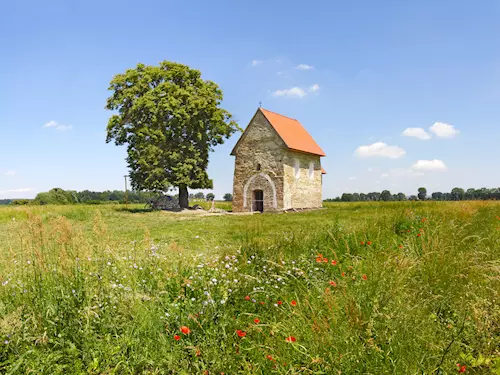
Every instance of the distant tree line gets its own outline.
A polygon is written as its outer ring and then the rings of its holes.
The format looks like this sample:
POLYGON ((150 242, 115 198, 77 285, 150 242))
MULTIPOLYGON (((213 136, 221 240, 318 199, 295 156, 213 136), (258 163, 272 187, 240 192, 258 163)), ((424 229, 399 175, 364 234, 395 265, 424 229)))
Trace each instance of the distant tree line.
POLYGON ((425 187, 420 187, 416 195, 412 195, 408 196, 403 193, 392 194, 389 190, 383 190, 382 192, 358 193, 345 193, 339 197, 326 199, 325 202, 346 202, 369 201, 394 201, 417 200, 452 201, 467 200, 500 200, 500 188, 491 188, 493 189, 483 188, 477 189, 471 188, 466 190, 457 187, 452 189, 451 192, 434 192, 429 196, 425 187))
MULTIPOLYGON (((37 205, 54 204, 89 204, 112 203, 125 203, 125 192, 118 190, 100 192, 85 190, 81 191, 65 190, 58 188, 54 188, 47 192, 40 193, 33 199, 4 199, 0 200, 0 204, 26 205, 27 204, 37 205)), ((127 191, 127 203, 147 203, 158 197, 158 193, 143 191, 127 191)), ((209 193, 205 196, 203 192, 188 195, 190 199, 194 199, 211 201, 215 199, 214 193, 209 193)), ((224 195, 224 200, 228 201, 232 201, 232 195, 228 193, 224 195)), ((178 194, 171 196, 175 199, 178 199, 178 194)))

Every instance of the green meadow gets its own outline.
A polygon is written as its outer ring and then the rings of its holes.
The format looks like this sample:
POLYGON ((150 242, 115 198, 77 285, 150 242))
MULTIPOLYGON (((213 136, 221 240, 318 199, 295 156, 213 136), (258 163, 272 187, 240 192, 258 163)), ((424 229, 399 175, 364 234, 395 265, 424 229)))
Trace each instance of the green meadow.
MULTIPOLYGON (((0 212, 0 374, 435 374, 500 374, 500 202, 399 202, 327 203, 322 210, 297 213, 206 216, 194 213, 148 212, 140 205, 1 206, 0 212)), ((230 209, 230 204, 218 202, 215 207, 230 209)))

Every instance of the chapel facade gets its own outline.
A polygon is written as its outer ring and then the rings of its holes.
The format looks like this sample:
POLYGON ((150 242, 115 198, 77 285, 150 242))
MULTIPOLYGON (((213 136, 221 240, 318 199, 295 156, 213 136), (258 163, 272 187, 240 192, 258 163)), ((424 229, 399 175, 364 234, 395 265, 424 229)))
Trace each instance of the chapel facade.
POLYGON ((235 165, 233 187, 233 212, 247 212, 251 211, 272 212, 317 208, 322 207, 322 175, 326 173, 321 166, 321 157, 327 156, 300 123, 296 120, 264 109, 259 108, 236 144, 231 153, 235 158, 235 165))

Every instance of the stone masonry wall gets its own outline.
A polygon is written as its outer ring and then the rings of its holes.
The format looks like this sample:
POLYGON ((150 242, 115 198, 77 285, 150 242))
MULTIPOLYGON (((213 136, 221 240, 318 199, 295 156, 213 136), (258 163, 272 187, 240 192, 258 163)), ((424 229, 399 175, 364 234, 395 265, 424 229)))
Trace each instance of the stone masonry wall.
POLYGON ((285 150, 285 144, 276 133, 262 113, 258 110, 235 150, 236 155, 233 188, 233 212, 252 211, 253 190, 263 190, 264 196, 264 212, 283 210, 283 158, 285 150), (260 164, 260 170, 258 170, 258 164, 260 164))
POLYGON ((318 208, 322 206, 322 179, 320 157, 316 155, 312 155, 288 150, 285 151, 284 164, 284 209, 318 208), (309 175, 309 169, 311 161, 314 164, 312 176, 309 175), (298 178, 297 179, 296 166, 299 166, 298 178))

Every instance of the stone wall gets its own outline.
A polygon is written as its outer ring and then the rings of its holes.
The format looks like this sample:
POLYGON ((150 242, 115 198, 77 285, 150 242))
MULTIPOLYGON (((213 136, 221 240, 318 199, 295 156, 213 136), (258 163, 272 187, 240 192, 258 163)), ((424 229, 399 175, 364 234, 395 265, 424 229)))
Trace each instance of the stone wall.
POLYGON ((286 150, 284 157, 284 202, 283 209, 317 208, 322 206, 322 183, 321 164, 319 156, 286 150), (310 175, 310 163, 313 163, 312 173, 310 175))
POLYGON ((283 210, 283 165, 282 161, 286 146, 261 112, 258 111, 248 126, 247 130, 242 136, 235 149, 235 166, 233 186, 233 212, 252 211, 252 205, 253 191, 257 189, 264 191, 264 212, 283 210))

